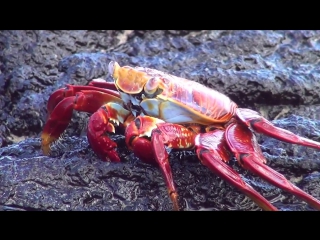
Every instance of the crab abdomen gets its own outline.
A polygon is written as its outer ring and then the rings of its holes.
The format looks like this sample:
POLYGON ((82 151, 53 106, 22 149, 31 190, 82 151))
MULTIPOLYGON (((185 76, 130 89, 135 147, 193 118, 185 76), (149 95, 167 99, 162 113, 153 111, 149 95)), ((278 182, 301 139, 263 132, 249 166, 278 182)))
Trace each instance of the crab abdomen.
POLYGON ((188 123, 193 122, 201 124, 210 124, 227 122, 234 116, 237 105, 227 96, 212 89, 206 87, 196 82, 170 75, 169 75, 164 78, 161 78, 163 86, 163 91, 157 97, 143 100, 141 103, 141 107, 143 108, 147 115, 160 118, 167 122, 176 123, 188 123))

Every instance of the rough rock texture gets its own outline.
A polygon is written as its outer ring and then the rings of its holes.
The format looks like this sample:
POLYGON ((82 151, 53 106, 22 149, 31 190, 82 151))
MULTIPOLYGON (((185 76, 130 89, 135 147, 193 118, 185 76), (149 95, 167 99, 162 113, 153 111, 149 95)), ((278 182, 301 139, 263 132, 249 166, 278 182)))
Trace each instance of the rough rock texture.
MULTIPOLYGON (((241 107, 247 107, 259 111, 276 125, 303 136, 320 142, 320 70, 319 66, 320 44, 320 31, 0 31, 0 135, 0 210, 171 210, 172 206, 160 172, 156 167, 142 163, 127 150, 122 135, 113 136, 119 147, 122 163, 108 163, 100 161, 90 148, 84 133, 84 127, 89 115, 76 112, 64 138, 55 147, 52 156, 44 156, 40 149, 40 134, 47 117, 46 105, 48 97, 52 92, 68 83, 86 85, 91 79, 100 77, 111 81, 107 67, 110 60, 116 60, 120 65, 143 66, 157 69, 200 82, 205 85, 225 93, 241 107)), ((251 200, 213 174, 200 163, 192 152, 172 152, 170 159, 183 210, 260 210, 251 200)), ((258 139, 269 165, 286 176, 295 184, 320 200, 320 151, 285 143, 259 135, 258 139)), ((230 164, 242 174, 243 178, 281 210, 312 210, 306 204, 291 195, 268 184, 244 170, 232 159, 230 164)))

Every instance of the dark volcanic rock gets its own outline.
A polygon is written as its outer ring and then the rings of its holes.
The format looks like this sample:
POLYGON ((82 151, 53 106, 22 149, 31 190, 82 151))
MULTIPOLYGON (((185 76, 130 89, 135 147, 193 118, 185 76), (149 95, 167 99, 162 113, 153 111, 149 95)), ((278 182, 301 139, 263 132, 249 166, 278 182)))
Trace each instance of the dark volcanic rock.
MULTIPOLYGON (((64 138, 56 145, 50 157, 44 156, 40 150, 40 134, 47 117, 46 105, 48 97, 53 91, 68 84, 86 85, 93 78, 103 78, 111 81, 107 68, 109 61, 116 60, 121 65, 141 66, 154 68, 196 81, 227 94, 240 106, 257 110, 277 125, 300 135, 320 142, 320 110, 319 31, 0 31, 0 135, 0 210, 172 210, 162 176, 157 168, 143 163, 127 150, 122 135, 112 136, 117 141, 122 163, 108 163, 100 161, 92 151, 83 132, 88 115, 76 112, 64 138)), ((203 167, 192 152, 172 152, 170 160, 182 207, 186 210, 210 209, 215 210, 260 210, 253 202, 203 167)), ((280 142, 270 138, 259 136, 259 142, 269 165, 307 192, 320 200, 319 171, 320 151, 280 142)), ((281 210, 312 210, 307 205, 296 198, 268 184, 239 167, 234 159, 229 163, 242 174, 243 178, 281 210)))

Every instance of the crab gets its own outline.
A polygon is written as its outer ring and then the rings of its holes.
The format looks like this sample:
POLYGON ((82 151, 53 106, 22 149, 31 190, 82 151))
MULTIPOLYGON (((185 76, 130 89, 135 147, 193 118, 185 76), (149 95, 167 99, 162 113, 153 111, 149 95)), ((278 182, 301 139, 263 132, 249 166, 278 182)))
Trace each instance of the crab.
POLYGON ((254 131, 289 143, 302 145, 320 150, 320 143, 297 135, 289 131, 277 127, 257 112, 246 108, 240 108, 228 96, 194 81, 175 76, 153 69, 141 67, 120 66, 117 62, 111 61, 107 67, 115 82, 109 82, 99 79, 93 80, 86 86, 68 85, 64 88, 56 91, 49 97, 47 108, 49 115, 41 136, 43 153, 49 155, 51 144, 57 140, 67 127, 71 119, 73 110, 92 113, 88 121, 87 138, 94 152, 104 161, 120 162, 116 149, 118 145, 110 139, 109 133, 115 133, 116 127, 124 128, 126 146, 140 159, 145 162, 155 164, 159 167, 163 175, 174 210, 180 210, 178 196, 169 162, 169 155, 166 148, 181 150, 194 150, 200 161, 214 173, 241 191, 255 202, 261 209, 274 211, 279 210, 247 183, 241 177, 227 162, 234 156, 237 160, 239 165, 268 182, 296 196, 316 209, 320 211, 320 201, 297 187, 289 181, 281 174, 266 165, 266 161, 255 136, 254 131))

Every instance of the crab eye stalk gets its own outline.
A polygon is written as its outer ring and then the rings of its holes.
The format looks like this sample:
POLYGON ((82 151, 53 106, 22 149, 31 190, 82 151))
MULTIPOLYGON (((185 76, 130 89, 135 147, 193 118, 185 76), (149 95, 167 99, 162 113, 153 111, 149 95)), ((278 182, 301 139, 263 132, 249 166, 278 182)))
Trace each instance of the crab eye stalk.
POLYGON ((153 77, 154 78, 150 78, 146 83, 144 87, 144 90, 145 94, 149 97, 153 97, 158 94, 159 90, 158 92, 160 81, 161 83, 160 79, 153 77))
POLYGON ((120 66, 117 62, 113 61, 111 61, 108 65, 108 70, 111 76, 115 79, 117 78, 118 74, 118 70, 120 67, 120 66))

